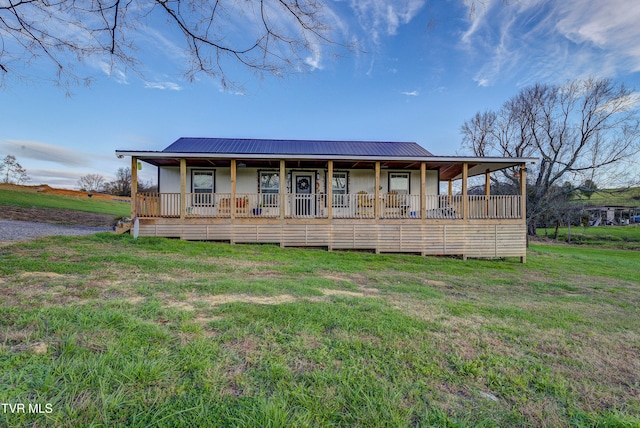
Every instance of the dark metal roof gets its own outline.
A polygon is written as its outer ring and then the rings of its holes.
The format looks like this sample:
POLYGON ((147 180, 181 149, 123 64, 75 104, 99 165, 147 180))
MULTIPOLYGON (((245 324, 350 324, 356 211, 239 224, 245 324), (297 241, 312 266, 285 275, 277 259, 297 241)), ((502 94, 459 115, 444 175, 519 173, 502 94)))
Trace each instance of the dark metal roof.
POLYGON ((212 153, 266 155, 302 155, 365 156, 396 157, 426 157, 433 156, 430 152, 413 142, 348 141, 292 140, 248 139, 213 138, 188 138, 182 137, 163 150, 164 153, 212 153))

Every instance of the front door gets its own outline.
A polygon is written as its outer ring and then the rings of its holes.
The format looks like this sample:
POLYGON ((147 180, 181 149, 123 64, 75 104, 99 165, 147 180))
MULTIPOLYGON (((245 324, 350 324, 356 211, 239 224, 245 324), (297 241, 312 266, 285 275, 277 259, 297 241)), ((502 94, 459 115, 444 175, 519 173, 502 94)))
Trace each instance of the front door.
POLYGON ((295 175, 295 216, 312 216, 313 214, 313 187, 313 175, 295 175))

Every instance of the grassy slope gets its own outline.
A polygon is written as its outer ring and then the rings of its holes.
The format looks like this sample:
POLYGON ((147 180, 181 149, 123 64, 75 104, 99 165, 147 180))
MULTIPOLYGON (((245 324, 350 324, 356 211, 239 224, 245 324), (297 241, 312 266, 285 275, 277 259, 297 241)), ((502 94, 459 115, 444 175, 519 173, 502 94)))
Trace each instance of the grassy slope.
MULTIPOLYGON (((570 235, 572 244, 596 246, 603 248, 613 248, 633 250, 640 250, 640 225, 633 225, 629 226, 609 226, 589 227, 585 229, 584 227, 571 227, 570 235)), ((556 228, 537 228, 538 237, 553 237, 556 228)), ((558 228, 558 234, 557 241, 562 242, 567 242, 569 235, 569 231, 567 227, 558 228)))
POLYGON ((634 426, 640 425, 640 348, 638 256, 637 252, 540 245, 532 246, 526 266, 514 260, 473 260, 290 249, 267 246, 214 244, 100 235, 86 238, 52 238, 1 248, 0 274, 0 402, 52 404, 52 414, 0 414, 0 425, 232 426, 634 426))
POLYGON ((40 208, 51 208, 71 210, 114 215, 120 217, 130 215, 130 205, 126 203, 85 198, 80 198, 68 196, 54 195, 39 193, 34 190, 17 190, 0 188, 0 205, 15 206, 27 208, 35 207, 40 208))
POLYGON ((621 206, 633 206, 640 207, 640 187, 634 187, 636 188, 602 190, 594 193, 590 199, 586 199, 585 203, 589 205, 598 205, 621 206))

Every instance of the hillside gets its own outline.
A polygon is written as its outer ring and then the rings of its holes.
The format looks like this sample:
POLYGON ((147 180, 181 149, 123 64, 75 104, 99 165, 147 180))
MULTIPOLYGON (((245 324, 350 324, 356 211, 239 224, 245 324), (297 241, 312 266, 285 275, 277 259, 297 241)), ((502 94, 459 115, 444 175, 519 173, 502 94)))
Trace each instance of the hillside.
POLYGON ((585 202, 587 205, 606 206, 617 206, 640 207, 640 187, 633 188, 609 189, 599 190, 592 195, 590 199, 586 199, 585 202))
POLYGON ((0 184, 0 217, 14 220, 33 221, 64 225, 103 226, 112 226, 116 218, 128 216, 130 212, 129 198, 115 197, 111 195, 93 194, 89 197, 87 193, 71 190, 53 188, 47 185, 33 186, 20 186, 8 184, 0 184))

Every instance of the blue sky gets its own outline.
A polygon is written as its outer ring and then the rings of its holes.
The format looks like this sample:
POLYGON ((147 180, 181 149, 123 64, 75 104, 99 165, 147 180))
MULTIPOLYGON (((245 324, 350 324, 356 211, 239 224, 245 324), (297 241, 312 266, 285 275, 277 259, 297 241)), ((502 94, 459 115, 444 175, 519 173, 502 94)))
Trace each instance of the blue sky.
MULTIPOLYGON (((94 172, 111 179, 117 168, 128 163, 115 157, 115 149, 160 150, 182 136, 311 139, 335 139, 415 141, 437 155, 469 154, 461 152, 459 127, 477 111, 495 109, 524 86, 537 82, 558 83, 581 77, 608 77, 640 90, 640 3, 635 0, 590 1, 582 0, 505 2, 501 0, 476 1, 476 11, 470 14, 470 2, 423 0, 326 0, 335 27, 363 47, 364 52, 347 52, 322 46, 307 57, 308 73, 283 77, 264 76, 261 80, 243 70, 231 69, 229 77, 244 87, 223 90, 217 81, 200 75, 194 83, 184 80, 179 55, 172 55, 178 42, 163 37, 168 50, 140 49, 140 59, 144 67, 144 77, 125 69, 106 70, 100 63, 85 63, 83 70, 95 77, 92 85, 71 87, 72 95, 44 80, 51 72, 46 63, 33 63, 24 68, 30 79, 8 79, 0 93, 0 155, 14 154, 32 177, 31 183, 74 188, 79 177, 94 172)), ((153 169, 143 168, 143 179, 156 178, 153 169)), ((163 27, 158 26, 149 34, 158 36, 163 27)))

